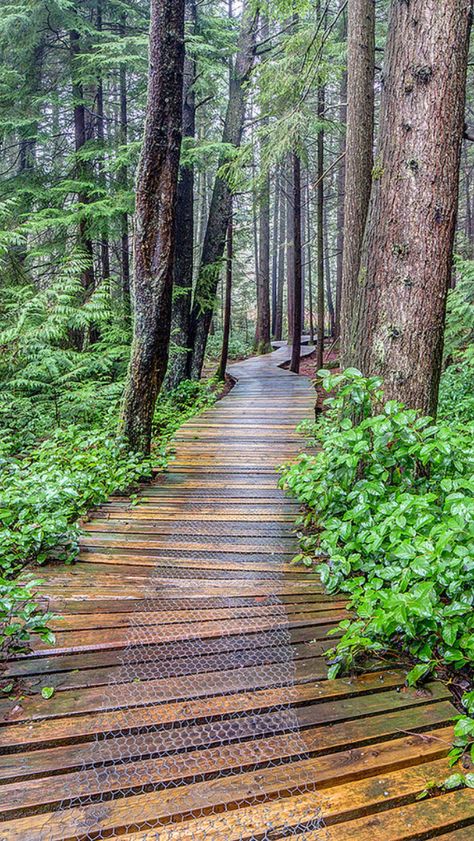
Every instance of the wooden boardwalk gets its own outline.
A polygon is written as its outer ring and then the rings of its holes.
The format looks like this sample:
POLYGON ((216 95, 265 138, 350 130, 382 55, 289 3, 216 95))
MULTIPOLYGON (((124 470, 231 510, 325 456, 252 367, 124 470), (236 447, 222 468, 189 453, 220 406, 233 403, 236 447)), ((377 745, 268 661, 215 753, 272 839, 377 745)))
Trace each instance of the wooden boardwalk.
POLYGON ((43 590, 63 618, 56 621, 57 640, 52 650, 39 643, 32 654, 9 663, 6 674, 23 682, 23 698, 17 703, 2 701, 0 772, 0 839, 30 841, 101 838, 171 841, 236 841, 285 838, 339 841, 393 841, 440 838, 446 841, 467 841, 474 837, 474 793, 468 789, 418 799, 427 786, 446 777, 454 711, 446 688, 434 682, 423 691, 405 690, 403 671, 379 666, 357 678, 325 679, 326 632, 344 616, 343 601, 325 596, 314 574, 289 564, 297 546, 292 528, 297 506, 278 490, 275 467, 298 452, 300 443, 293 429, 299 420, 311 415, 315 396, 308 381, 274 367, 288 352, 283 348, 267 357, 234 366, 240 382, 225 399, 180 429, 175 458, 166 474, 144 489, 137 505, 116 497, 100 509, 87 524, 78 563, 71 567, 52 565, 45 569, 43 590), (56 688, 53 697, 44 701, 40 693, 43 686, 56 688))

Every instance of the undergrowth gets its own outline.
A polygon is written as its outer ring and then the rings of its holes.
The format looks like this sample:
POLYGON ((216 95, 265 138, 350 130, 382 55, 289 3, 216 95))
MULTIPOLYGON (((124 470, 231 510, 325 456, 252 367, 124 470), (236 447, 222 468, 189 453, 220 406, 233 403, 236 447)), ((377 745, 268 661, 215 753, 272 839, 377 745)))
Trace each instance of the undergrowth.
MULTIPOLYGON (((353 668, 362 654, 404 651, 414 663, 407 677, 409 685, 445 667, 465 677, 474 666, 474 482, 473 421, 457 424, 425 417, 395 401, 384 402, 381 379, 363 377, 356 369, 349 369, 342 374, 320 371, 324 389, 334 395, 326 400, 326 411, 318 422, 302 425, 311 449, 283 471, 282 485, 306 507, 300 522, 304 532, 296 561, 316 567, 328 592, 347 592, 354 617, 341 622, 338 629, 342 636, 330 655, 329 677, 353 668)), ((464 694, 463 702, 467 712, 457 720, 453 760, 469 748, 474 760, 474 692, 464 694)))
POLYGON ((112 493, 124 493, 151 476, 153 467, 163 467, 168 457, 166 445, 183 422, 216 400, 215 383, 183 382, 175 391, 160 394, 154 417, 154 444, 151 459, 129 452, 123 440, 117 436, 119 410, 129 358, 130 325, 118 307, 107 282, 100 284, 85 303, 80 278, 88 263, 83 254, 75 251, 57 261, 53 281, 41 290, 32 283, 21 282, 2 285, 0 296, 0 647, 4 653, 26 646, 33 631, 51 642, 47 609, 34 597, 34 588, 22 574, 21 585, 14 579, 27 563, 43 563, 50 557, 70 563, 76 555, 79 529, 76 521, 92 507, 104 502, 112 493))
POLYGON ((32 441, 20 450, 17 431, 5 437, 4 446, 0 446, 0 650, 4 653, 23 648, 33 632, 50 642, 51 635, 46 628, 50 615, 36 602, 31 585, 17 583, 14 578, 27 562, 43 563, 52 557, 63 562, 72 562, 77 553, 80 530, 77 520, 92 507, 105 502, 112 493, 126 493, 151 476, 153 468, 164 468, 168 457, 165 445, 183 422, 212 403, 216 398, 212 385, 184 382, 180 387, 162 398, 157 407, 154 419, 155 441, 150 459, 129 451, 124 441, 116 435, 116 423, 110 423, 104 428, 85 429, 79 423, 53 428, 49 437, 32 441))

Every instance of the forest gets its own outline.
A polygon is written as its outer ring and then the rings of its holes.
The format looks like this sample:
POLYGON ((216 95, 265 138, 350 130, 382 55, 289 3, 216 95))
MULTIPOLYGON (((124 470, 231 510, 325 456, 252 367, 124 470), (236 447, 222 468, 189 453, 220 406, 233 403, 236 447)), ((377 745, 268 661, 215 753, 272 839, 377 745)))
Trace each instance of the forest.
POLYGON ((74 564, 81 533, 80 518, 113 495, 129 493, 171 463, 173 436, 185 421, 218 404, 234 383, 228 365, 288 346, 288 369, 314 383, 315 416, 299 425, 303 452, 280 468, 280 484, 301 506, 296 564, 317 573, 328 594, 345 594, 352 616, 340 623, 328 665, 331 680, 351 672, 366 658, 406 658, 408 687, 419 685, 437 675, 450 687, 459 713, 450 760, 466 763, 447 780, 447 788, 474 787, 474 652, 474 52, 471 36, 472 0, 15 0, 0 1, 0 644, 4 657, 27 648, 33 635, 53 645, 52 614, 34 594, 46 561, 74 564))

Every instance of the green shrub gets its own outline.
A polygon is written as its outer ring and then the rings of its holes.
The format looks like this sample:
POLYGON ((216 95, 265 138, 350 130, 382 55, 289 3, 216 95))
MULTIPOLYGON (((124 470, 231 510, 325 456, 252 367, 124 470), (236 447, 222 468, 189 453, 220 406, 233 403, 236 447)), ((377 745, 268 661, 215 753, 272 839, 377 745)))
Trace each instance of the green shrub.
MULTIPOLYGON (((77 519, 93 506, 105 501, 112 492, 124 491, 151 473, 151 461, 127 451, 124 442, 116 438, 111 430, 86 432, 72 426, 67 429, 55 429, 49 439, 19 455, 0 455, 0 548, 2 574, 15 574, 24 564, 33 559, 42 564, 54 548, 55 557, 66 561, 75 558, 78 533, 77 519)), ((163 452, 158 452, 158 458, 164 460, 163 452)))
MULTIPOLYGON (((154 423, 155 442, 151 458, 144 458, 128 451, 124 441, 115 435, 117 413, 104 429, 84 430, 81 426, 53 427, 48 438, 42 441, 21 436, 21 428, 17 426, 15 434, 6 435, 0 445, 0 574, 5 577, 0 584, 0 643, 12 637, 14 644, 26 643, 30 633, 38 633, 48 640, 46 625, 49 617, 34 601, 32 595, 27 596, 25 586, 5 579, 16 575, 27 562, 44 563, 50 556, 70 563, 77 553, 79 533, 78 519, 92 507, 105 502, 112 493, 126 492, 151 475, 153 466, 164 466, 166 462, 165 444, 184 421, 213 403, 216 395, 213 382, 199 383, 185 381, 175 390, 161 396, 156 409, 154 423), (23 622, 21 634, 18 626, 23 622)), ((16 404, 23 407, 20 398, 16 404)), ((15 402, 10 411, 14 414, 15 402)))
POLYGON ((474 421, 474 345, 470 345, 465 351, 456 354, 453 360, 443 373, 441 380, 439 398, 438 417, 450 421, 474 421))
POLYGON ((160 441, 168 441, 181 425, 187 420, 212 405, 217 399, 217 389, 218 384, 213 378, 202 382, 186 380, 173 390, 168 392, 163 392, 158 401, 155 411, 153 426, 154 434, 160 441))
MULTIPOLYGON (((252 341, 246 338, 244 333, 239 333, 230 335, 228 357, 230 360, 253 355, 254 350, 252 341)), ((209 336, 206 349, 206 359, 216 361, 220 358, 222 343, 222 331, 217 331, 211 336, 209 336)))
POLYGON ((28 580, 21 584, 0 578, 0 658, 19 653, 28 649, 31 635, 36 633, 45 643, 54 644, 55 638, 48 626, 49 621, 54 618, 52 613, 46 610, 34 598, 33 588, 37 587, 41 582, 37 580, 28 580))
POLYGON ((453 669, 472 668, 474 657, 474 452, 472 446, 474 423, 459 426, 425 417, 395 401, 383 402, 382 382, 377 378, 364 379, 354 368, 336 376, 322 370, 323 387, 336 395, 325 402, 329 409, 318 424, 306 424, 304 429, 312 444, 320 448, 319 452, 302 454, 295 464, 285 468, 282 483, 308 509, 302 520, 307 533, 301 540, 301 553, 296 559, 310 565, 316 562, 322 581, 329 592, 342 591, 349 594, 349 605, 357 615, 338 626, 344 634, 332 654, 331 677, 353 666, 358 656, 366 652, 404 648, 416 664, 407 678, 411 684, 444 663, 453 669))

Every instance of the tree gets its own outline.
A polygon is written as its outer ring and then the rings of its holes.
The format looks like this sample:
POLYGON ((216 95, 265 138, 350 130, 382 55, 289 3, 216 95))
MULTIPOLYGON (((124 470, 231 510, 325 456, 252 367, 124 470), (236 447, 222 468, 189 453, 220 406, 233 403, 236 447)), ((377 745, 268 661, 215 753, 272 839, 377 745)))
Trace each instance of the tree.
MULTIPOLYGON (((263 174, 258 197, 259 215, 259 236, 258 240, 259 250, 257 277, 257 314, 255 343, 256 353, 263 354, 269 352, 271 348, 270 286, 270 174, 268 168, 263 174)), ((262 19, 261 34, 264 39, 269 38, 269 27, 267 18, 262 19)), ((261 121, 264 132, 268 128, 269 118, 264 116, 261 121)), ((265 146, 266 140, 262 140, 261 158, 264 159, 265 146)))
POLYGON ((132 350, 122 412, 122 431, 131 448, 145 453, 150 451, 153 413, 166 370, 168 359, 175 250, 176 202, 181 137, 184 51, 184 0, 151 0, 150 61, 146 121, 136 187, 136 207, 133 291, 134 327, 132 350))
MULTIPOLYGON (((178 186, 176 217, 177 222, 176 239, 176 255, 172 315, 172 339, 181 349, 173 358, 167 377, 168 386, 174 388, 186 377, 187 357, 187 350, 192 291, 194 256, 194 166, 190 164, 180 165, 180 172, 178 186)), ((196 107, 194 86, 197 64, 191 50, 188 49, 185 54, 184 69, 182 129, 183 139, 191 140, 195 137, 196 123, 196 107)), ((190 35, 196 30, 197 13, 196 0, 185 0, 186 18, 190 28, 190 35)))
POLYGON ((450 282, 457 205, 460 156, 463 134, 465 91, 471 10, 471 0, 413 0, 408 4, 393 1, 391 7, 389 29, 384 66, 384 85, 381 109, 379 150, 374 170, 374 187, 360 267, 360 294, 352 339, 352 359, 366 374, 379 374, 384 378, 386 398, 403 400, 408 406, 433 414, 436 410, 441 364, 446 298, 450 282))
MULTIPOLYGON (((215 179, 209 211, 200 264, 196 283, 190 320, 189 345, 191 350, 188 371, 193 379, 199 379, 201 375, 206 345, 213 312, 216 293, 220 275, 228 225, 231 212, 231 189, 221 171, 228 159, 228 147, 220 158, 217 175, 215 179)), ((247 85, 255 60, 255 43, 258 15, 251 12, 249 3, 244 3, 242 22, 238 48, 230 84, 229 97, 221 143, 239 148, 242 137, 247 100, 247 85)))
POLYGON ((274 185, 273 218, 272 247, 271 291, 271 334, 275 338, 277 317, 278 295, 278 242, 280 202, 279 169, 278 167, 275 174, 274 185))
MULTIPOLYGON (((126 210, 120 214, 121 288, 123 305, 128 321, 130 312, 130 259, 129 236, 129 225, 128 214, 126 210)), ((127 71, 125 63, 121 62, 119 70, 119 88, 120 110, 119 122, 120 128, 119 135, 121 143, 126 147, 128 138, 128 112, 127 89, 127 71)), ((125 192, 128 190, 128 167, 123 163, 119 172, 119 180, 125 192)), ((126 13, 122 13, 120 21, 119 30, 122 37, 126 34, 126 13)))
POLYGON ((231 318, 232 292, 233 260, 233 217, 231 212, 228 226, 227 239, 226 274, 224 304, 223 335, 221 353, 219 364, 216 374, 217 379, 223 381, 225 377, 228 358, 231 318))
MULTIPOLYGON (((89 204, 88 183, 90 187, 91 169, 90 161, 81 157, 84 147, 90 138, 90 127, 86 118, 86 109, 83 85, 79 75, 78 62, 81 49, 81 35, 76 29, 70 31, 69 38, 71 61, 73 110, 74 116, 74 129, 76 158, 75 173, 78 184, 78 203, 83 206, 89 204)), ((88 257, 88 261, 82 276, 82 282, 84 289, 84 296, 88 298, 94 287, 94 256, 93 245, 86 217, 82 215, 79 222, 78 238, 80 246, 88 257)))
MULTIPOLYGON (((347 108, 347 68, 343 69, 339 90, 339 111, 340 133, 338 153, 340 160, 337 173, 337 229, 336 282, 335 329, 336 338, 340 336, 341 322, 342 271, 344 244, 344 233, 345 229, 344 220, 345 167, 347 108)), ((341 22, 341 38, 345 42, 347 38, 347 15, 343 11, 341 22)))
POLYGON ((325 86, 319 82, 317 94, 317 113, 319 125, 317 139, 317 335, 316 358, 316 370, 322 369, 323 365, 325 328, 325 299, 324 276, 324 129, 322 123, 325 110, 325 86))
POLYGON ((299 154, 295 151, 292 156, 293 172, 292 184, 293 188, 292 204, 293 208, 293 258, 294 262, 293 273, 293 307, 292 314, 293 318, 291 331, 292 339, 292 351, 290 369, 293 373, 299 373, 301 344, 302 318, 302 253, 301 230, 301 164, 299 154))
POLYGON ((286 260, 286 194, 284 188, 284 173, 285 171, 282 165, 280 172, 280 176, 278 185, 279 191, 279 225, 277 243, 278 253, 277 286, 275 323, 274 338, 278 341, 282 341, 283 327, 283 303, 286 260))
POLYGON ((361 251, 371 192, 373 156, 374 109, 375 20, 375 0, 349 0, 348 7, 347 74, 347 123, 345 169, 344 216, 344 235, 340 313, 343 366, 349 364, 351 353, 349 345, 354 303, 357 293, 361 251))

